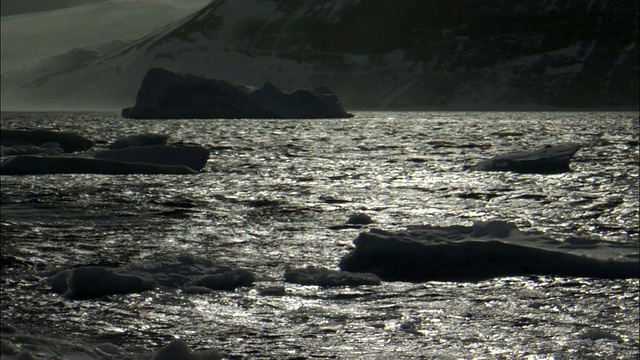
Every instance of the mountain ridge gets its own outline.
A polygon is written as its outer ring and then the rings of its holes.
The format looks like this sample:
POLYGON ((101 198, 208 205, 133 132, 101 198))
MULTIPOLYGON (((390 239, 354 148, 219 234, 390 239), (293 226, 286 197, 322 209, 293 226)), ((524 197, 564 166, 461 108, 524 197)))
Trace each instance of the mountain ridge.
POLYGON ((3 88, 20 88, 16 102, 30 96, 40 101, 62 104, 112 102, 116 108, 131 103, 143 74, 148 68, 157 67, 240 83, 256 84, 271 81, 283 89, 306 88, 325 85, 333 89, 347 109, 451 109, 474 110, 527 109, 638 109, 638 3, 629 1, 527 0, 478 2, 466 0, 424 2, 413 0, 396 3, 380 0, 315 0, 214 0, 190 16, 129 44, 106 51, 97 50, 93 58, 86 62, 66 61, 79 67, 61 72, 29 70, 3 75, 3 88), (33 80, 43 76, 48 79, 36 86, 33 80))

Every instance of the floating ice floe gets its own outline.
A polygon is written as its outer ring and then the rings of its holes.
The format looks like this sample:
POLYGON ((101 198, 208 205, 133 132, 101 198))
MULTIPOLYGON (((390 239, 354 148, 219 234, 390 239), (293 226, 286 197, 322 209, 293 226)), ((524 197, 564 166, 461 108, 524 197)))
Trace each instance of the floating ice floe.
POLYGON ((503 276, 549 275, 603 278, 640 278, 640 265, 637 245, 617 243, 574 237, 559 241, 540 234, 522 233, 515 225, 502 221, 477 222, 471 226, 420 226, 397 232, 390 232, 374 229, 362 233, 354 240, 355 248, 341 259, 340 268, 345 271, 374 273, 384 280, 417 281, 441 280, 446 281, 471 281, 503 276))
POLYGON ((39 154, 54 155, 59 154, 64 152, 64 151, 58 142, 48 142, 40 145, 24 145, 4 146, 0 146, 0 156, 24 155, 31 154, 39 154))
POLYGON ((181 254, 176 256, 169 256, 158 259, 118 267, 96 266, 83 266, 62 270, 50 277, 49 281, 52 291, 61 294, 70 299, 84 299, 97 298, 114 294, 124 294, 141 292, 158 287, 181 288, 193 293, 193 287, 220 290, 232 290, 239 287, 252 285, 256 277, 248 270, 218 265, 208 259, 186 254, 181 254))
POLYGON ((5 175, 30 175, 53 174, 107 174, 111 175, 122 174, 195 174, 199 172, 185 165, 166 165, 117 161, 87 157, 63 156, 47 156, 25 155, 19 155, 7 159, 2 162, 0 166, 0 174, 5 175))
POLYGON ((119 149, 111 149, 95 153, 95 158, 114 161, 132 163, 139 163, 172 166, 186 166, 197 171, 201 170, 207 162, 210 154, 206 148, 198 145, 183 145, 179 146, 169 145, 158 145, 154 146, 142 146, 130 147, 119 149))
POLYGON ((538 150, 516 152, 499 155, 470 167, 470 170, 485 171, 510 171, 520 173, 528 173, 551 174, 567 172, 571 171, 570 166, 571 159, 574 155, 582 146, 578 144, 561 144, 553 146, 546 146, 538 150))
POLYGON ((286 282, 304 285, 315 285, 328 287, 335 286, 348 286, 371 285, 379 285, 382 281, 377 275, 369 273, 358 273, 343 271, 338 271, 310 266, 303 268, 287 268, 284 275, 286 282))
POLYGON ((111 145, 122 148, 104 150, 96 153, 93 157, 83 156, 73 156, 57 155, 63 151, 67 152, 68 149, 82 149, 68 144, 66 150, 62 149, 60 144, 56 147, 49 144, 58 144, 52 142, 42 145, 18 145, 22 141, 26 142, 30 141, 36 144, 42 139, 55 138, 69 138, 82 144, 83 138, 77 139, 75 134, 46 132, 42 134, 36 131, 34 136, 21 132, 17 132, 2 143, 13 144, 7 147, 2 146, 2 155, 17 155, 4 160, 0 167, 0 174, 5 175, 70 174, 196 174, 205 167, 210 155, 209 150, 199 145, 190 144, 140 146, 127 146, 133 144, 140 144, 145 145, 166 142, 168 137, 160 135, 139 135, 125 138, 111 145), (25 153, 36 153, 47 156, 21 155, 25 153))
POLYGON ((94 141, 72 132, 67 132, 43 130, 22 130, 2 129, 0 132, 0 144, 3 146, 16 146, 20 145, 41 146, 44 144, 53 142, 58 143, 65 153, 88 150, 94 146, 94 141))
POLYGON ((148 133, 139 134, 131 135, 118 139, 114 141, 110 144, 108 146, 109 149, 120 149, 132 147, 147 146, 167 145, 168 140, 169 136, 161 134, 148 133))

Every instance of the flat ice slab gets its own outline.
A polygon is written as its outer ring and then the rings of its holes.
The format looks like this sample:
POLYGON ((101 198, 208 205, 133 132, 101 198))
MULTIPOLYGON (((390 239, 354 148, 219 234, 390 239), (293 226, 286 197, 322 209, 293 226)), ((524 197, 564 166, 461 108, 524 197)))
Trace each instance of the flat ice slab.
POLYGON ((487 160, 481 162, 470 168, 471 170, 486 171, 510 171, 520 173, 530 173, 549 174, 562 173, 571 171, 570 166, 571 159, 574 155, 582 146, 578 144, 561 144, 553 146, 546 146, 537 150, 516 152, 499 155, 487 160))
POLYGON ((355 273, 343 271, 338 271, 310 266, 303 268, 290 268, 286 270, 284 276, 286 282, 307 285, 315 285, 329 287, 338 286, 380 285, 381 279, 374 274, 362 273, 355 273))
POLYGON ((185 145, 181 146, 165 145, 157 145, 153 146, 141 146, 129 147, 121 149, 111 149, 95 153, 95 158, 121 162, 151 164, 169 166, 186 166, 197 171, 202 170, 206 164, 210 155, 207 149, 198 145, 185 145))
POLYGON ((369 232, 363 232, 354 240, 355 248, 341 259, 340 268, 345 271, 374 273, 386 281, 427 281, 431 280, 454 281, 472 281, 504 276, 549 275, 606 278, 640 278, 640 265, 637 245, 621 244, 574 237, 559 241, 540 234, 529 234, 519 231, 515 225, 501 221, 492 221, 468 226, 420 226, 397 232, 390 232, 373 229, 369 232))
POLYGON ((122 174, 195 174, 199 172, 185 165, 166 165, 117 161, 89 157, 55 156, 19 155, 10 158, 4 161, 0 165, 0 174, 5 175, 31 175, 54 174, 107 174, 111 175, 122 174))
POLYGON ((117 267, 99 266, 82 266, 61 270, 50 277, 49 282, 53 292, 61 294, 70 299, 84 299, 97 298, 114 294, 125 294, 141 292, 159 287, 180 288, 186 289, 196 287, 217 290, 232 290, 238 287, 252 285, 255 279, 254 275, 248 270, 218 265, 209 259, 187 254, 179 254, 174 256, 166 256, 162 258, 117 267))
POLYGON ((1 358, 6 360, 23 359, 54 359, 77 360, 103 360, 107 359, 152 360, 218 360, 223 358, 216 349, 194 350, 182 340, 178 339, 173 340, 163 347, 152 353, 131 353, 120 347, 109 342, 87 345, 83 345, 71 342, 75 339, 60 340, 45 338, 23 333, 11 325, 3 324, 0 330, 0 340, 2 344, 1 358))
POLYGON ((72 132, 52 131, 39 129, 35 130, 25 130, 3 129, 0 132, 0 145, 9 147, 21 145, 40 146, 47 143, 58 143, 64 152, 72 152, 88 150, 94 146, 94 142, 88 138, 72 132))

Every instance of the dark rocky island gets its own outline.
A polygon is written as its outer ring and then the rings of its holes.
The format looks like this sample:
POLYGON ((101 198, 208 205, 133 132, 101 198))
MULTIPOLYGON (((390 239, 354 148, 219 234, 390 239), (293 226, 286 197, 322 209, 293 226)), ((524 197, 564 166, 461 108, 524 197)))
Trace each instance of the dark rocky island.
POLYGON ((354 116, 343 109, 335 94, 327 87, 320 87, 313 91, 300 89, 290 93, 285 92, 268 82, 256 89, 240 85, 236 85, 223 80, 209 79, 187 74, 178 74, 162 68, 152 68, 145 75, 137 95, 135 106, 123 109, 122 116, 126 118, 157 119, 198 118, 222 118, 226 119, 253 118, 295 119, 300 118, 346 118, 354 116))

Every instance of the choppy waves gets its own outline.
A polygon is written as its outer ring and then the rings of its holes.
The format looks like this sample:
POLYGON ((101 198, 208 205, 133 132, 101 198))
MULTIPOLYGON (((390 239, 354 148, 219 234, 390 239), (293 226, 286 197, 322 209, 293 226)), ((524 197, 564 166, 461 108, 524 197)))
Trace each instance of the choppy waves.
POLYGON ((282 283, 285 268, 311 266, 335 268, 359 232, 372 227, 396 232, 412 225, 468 225, 475 221, 505 220, 525 231, 539 231, 557 239, 575 235, 628 244, 638 244, 638 113, 489 113, 363 112, 348 120, 133 121, 102 113, 3 113, 3 127, 44 128, 79 132, 98 141, 98 148, 124 135, 147 132, 169 134, 173 139, 199 143, 210 149, 212 155, 203 173, 192 176, 122 176, 76 175, 2 177, 2 320, 36 336, 76 338, 80 344, 110 342, 134 352, 151 352, 178 336, 196 349, 217 348, 225 357, 276 358, 298 357, 341 358, 480 357, 517 358, 566 354, 571 358, 594 357, 638 357, 638 281, 540 277, 501 278, 473 283, 431 282, 420 284, 385 282, 379 286, 328 288, 282 283), (95 301, 71 301, 51 292, 43 274, 66 267, 90 264, 120 266, 164 254, 190 252, 220 262, 251 269, 257 276, 256 286, 206 294, 187 294, 177 289, 154 290, 138 294, 114 295, 95 301), (573 172, 559 175, 466 172, 464 167, 500 153, 566 142, 586 144, 572 160, 573 172), (367 213, 374 223, 360 227, 345 224, 353 213, 367 213), (285 292, 275 297, 259 289, 283 286, 285 292))

